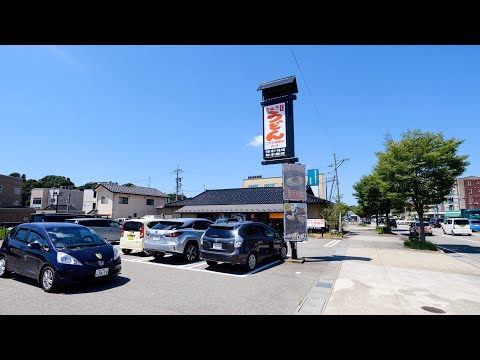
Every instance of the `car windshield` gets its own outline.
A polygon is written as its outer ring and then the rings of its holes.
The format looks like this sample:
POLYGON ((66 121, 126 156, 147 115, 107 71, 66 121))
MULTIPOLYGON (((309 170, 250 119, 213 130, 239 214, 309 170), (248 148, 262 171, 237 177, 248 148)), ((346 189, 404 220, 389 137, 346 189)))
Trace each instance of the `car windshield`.
POLYGON ((159 230, 173 230, 177 229, 183 225, 183 222, 174 222, 168 221, 170 222, 165 221, 163 222, 161 222, 156 225, 152 227, 152 229, 159 230))
POLYGON ((88 228, 78 227, 53 227, 55 228, 46 229, 55 247, 60 249, 63 248, 74 248, 92 246, 96 246, 106 244, 105 240, 100 237, 96 232, 88 228))

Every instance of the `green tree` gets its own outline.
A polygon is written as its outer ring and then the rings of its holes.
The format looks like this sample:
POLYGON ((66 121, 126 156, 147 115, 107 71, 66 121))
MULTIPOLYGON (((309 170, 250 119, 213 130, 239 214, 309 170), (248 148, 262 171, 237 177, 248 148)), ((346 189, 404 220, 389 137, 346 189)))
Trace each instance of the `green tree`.
POLYGON ((74 189, 75 185, 70 179, 63 176, 49 175, 48 175, 37 181, 39 182, 37 187, 46 188, 52 188, 56 187, 57 188, 61 186, 73 187, 74 189))
POLYGON ((78 190, 83 191, 86 189, 95 189, 98 185, 100 183, 94 182, 89 182, 81 186, 77 187, 78 190))
POLYGON ((321 217, 325 219, 327 224, 329 225, 330 229, 335 228, 335 229, 339 229, 339 216, 340 212, 342 217, 343 216, 351 209, 348 205, 341 202, 339 203, 335 203, 331 206, 323 209, 321 211, 321 217))
POLYGON ((136 186, 134 184, 130 183, 126 183, 121 186, 125 186, 129 187, 136 186))
POLYGON ((9 176, 20 178, 21 177, 19 173, 15 172, 13 174, 12 172, 9 176))
POLYGON ((421 226, 420 240, 425 243, 425 235, 423 227, 423 220, 424 210, 427 205, 442 202, 449 193, 454 185, 457 177, 461 175, 469 164, 466 160, 469 155, 457 155, 458 147, 465 140, 449 139, 445 140, 442 133, 421 132, 420 130, 409 131, 402 134, 402 139, 396 142, 387 136, 384 152, 377 152, 378 162, 376 168, 377 173, 390 192, 402 195, 405 200, 410 198, 414 209, 418 214, 421 226))

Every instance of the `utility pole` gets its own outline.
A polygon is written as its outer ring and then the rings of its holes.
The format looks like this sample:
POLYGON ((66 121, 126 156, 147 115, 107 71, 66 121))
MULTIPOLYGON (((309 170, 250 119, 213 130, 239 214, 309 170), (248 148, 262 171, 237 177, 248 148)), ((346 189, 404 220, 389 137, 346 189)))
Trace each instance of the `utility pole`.
MULTIPOLYGON (((334 155, 334 163, 333 165, 329 165, 329 167, 334 167, 336 183, 337 191, 337 196, 336 201, 338 206, 340 204, 340 200, 339 183, 338 174, 337 170, 344 162, 349 160, 350 159, 346 158, 339 160, 339 164, 337 166, 337 162, 335 152, 334 155)), ((341 216, 341 212, 340 210, 339 219, 339 230, 343 238, 342 221, 341 216)))
POLYGON ((176 173, 176 188, 175 201, 178 201, 178 195, 181 190, 181 179, 183 178, 178 175, 184 170, 179 169, 177 163, 177 169, 172 172, 175 173, 176 173))

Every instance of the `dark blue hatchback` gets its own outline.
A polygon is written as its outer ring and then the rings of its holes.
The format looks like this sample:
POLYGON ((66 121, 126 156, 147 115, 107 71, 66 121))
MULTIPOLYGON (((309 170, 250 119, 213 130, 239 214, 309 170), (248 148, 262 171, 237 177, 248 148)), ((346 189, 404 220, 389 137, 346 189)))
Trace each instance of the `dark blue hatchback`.
POLYGON ((53 292, 60 286, 71 283, 108 278, 113 278, 121 272, 121 260, 119 252, 113 245, 109 244, 92 230, 84 226, 68 223, 42 223, 27 223, 16 226, 5 238, 0 249, 0 278, 9 275, 11 272, 33 278, 38 280, 45 292, 53 292))

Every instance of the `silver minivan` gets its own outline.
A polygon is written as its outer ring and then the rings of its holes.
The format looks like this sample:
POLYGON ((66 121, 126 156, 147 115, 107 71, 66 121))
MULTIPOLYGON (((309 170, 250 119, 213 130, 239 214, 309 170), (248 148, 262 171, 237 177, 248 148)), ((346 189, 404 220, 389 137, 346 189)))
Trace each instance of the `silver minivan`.
POLYGON ((472 235, 472 231, 470 227, 470 222, 468 219, 462 218, 449 218, 444 220, 444 222, 442 226, 443 232, 444 234, 459 235, 463 234, 464 235, 472 235))
POLYGON ((69 223, 73 223, 85 226, 93 230, 100 236, 110 243, 119 243, 122 233, 122 225, 119 223, 111 219, 101 218, 73 218, 71 219, 66 219, 65 222, 69 223))

